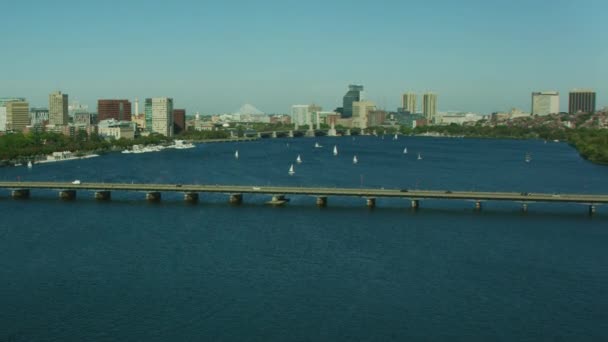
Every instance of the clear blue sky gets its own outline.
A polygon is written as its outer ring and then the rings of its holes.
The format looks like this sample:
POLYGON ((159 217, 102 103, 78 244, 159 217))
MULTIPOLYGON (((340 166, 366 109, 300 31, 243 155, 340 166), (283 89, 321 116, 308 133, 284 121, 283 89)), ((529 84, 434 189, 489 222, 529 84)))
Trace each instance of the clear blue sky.
POLYGON ((251 103, 265 112, 288 112, 292 104, 317 103, 330 110, 340 105, 348 84, 354 82, 364 84, 368 98, 389 109, 397 108, 403 91, 433 91, 439 94, 439 110, 470 110, 484 113, 516 107, 529 110, 531 90, 560 90, 563 110, 567 104, 567 92, 572 88, 594 88, 598 94, 598 106, 608 105, 608 52, 606 19, 608 0, 594 0, 428 1, 292 1, 288 0, 272 1, 35 1, 21 0, 3 4, 0 20, 0 96, 25 96, 32 105, 47 106, 48 92, 61 90, 95 110, 97 98, 173 97, 177 107, 184 107, 191 113, 234 112, 244 103, 251 103))

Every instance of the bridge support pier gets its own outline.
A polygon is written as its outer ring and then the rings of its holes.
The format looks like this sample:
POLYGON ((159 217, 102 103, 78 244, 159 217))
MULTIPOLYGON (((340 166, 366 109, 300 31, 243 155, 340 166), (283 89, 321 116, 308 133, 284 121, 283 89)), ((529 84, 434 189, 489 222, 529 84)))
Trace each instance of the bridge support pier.
POLYGON ((286 197, 285 199, 285 195, 273 195, 271 201, 270 201, 266 203, 275 206, 279 206, 283 205, 289 201, 286 197))
POLYGON ((481 211, 482 207, 482 205, 481 201, 476 201, 475 204, 475 210, 477 211, 481 211))
POLYGON ((160 202, 161 198, 162 197, 160 192, 150 192, 146 193, 146 200, 150 202, 160 202))
POLYGON ((411 208, 415 210, 419 208, 419 200, 411 200, 411 208))
POLYGON ((277 132, 275 131, 273 131, 271 137, 273 138, 277 138, 277 132))
POLYGON ((527 213, 528 211, 528 205, 527 203, 523 203, 522 206, 522 212, 527 213))
POLYGON ((59 197, 63 200, 74 200, 76 197, 76 191, 74 190, 63 190, 59 192, 59 197))
POLYGON ((229 198, 229 203, 234 205, 238 205, 242 203, 243 199, 243 198, 242 194, 238 193, 234 193, 236 194, 231 194, 229 198))
POLYGON ((197 203, 199 199, 199 194, 195 192, 188 192, 184 193, 184 201, 188 203, 197 203))
POLYGON ((30 190, 28 189, 16 189, 11 192, 11 196, 15 199, 28 199, 30 196, 30 190))
POLYGON ((95 191, 94 198, 97 200, 103 201, 107 201, 111 199, 111 192, 109 191, 97 191, 96 193, 95 191))
POLYGON ((375 208, 376 204, 376 198, 372 197, 366 199, 366 206, 371 209, 375 208))
POLYGON ((326 207, 327 205, 327 196, 318 196, 316 200, 316 205, 319 207, 326 207))
POLYGON ((294 136, 294 131, 292 130, 291 129, 288 133, 288 137, 291 138, 295 137, 294 136))
POLYGON ((592 204, 593 205, 589 205, 588 212, 590 216, 594 215, 596 212, 596 206, 592 204))

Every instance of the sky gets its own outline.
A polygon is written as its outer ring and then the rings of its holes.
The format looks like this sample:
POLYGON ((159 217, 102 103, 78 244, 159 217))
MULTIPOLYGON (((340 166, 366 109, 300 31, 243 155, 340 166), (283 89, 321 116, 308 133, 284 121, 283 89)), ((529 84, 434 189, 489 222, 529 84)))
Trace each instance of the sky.
POLYGON ((597 91, 597 107, 608 106, 608 49, 605 16, 608 11, 608 0, 550 0, 373 1, 341 0, 175 1, 43 1, 21 0, 3 4, 0 20, 0 97, 13 96, 27 97, 31 106, 48 106, 48 94, 57 90, 69 94, 70 102, 76 100, 94 110, 99 98, 140 98, 166 96, 174 98, 175 107, 205 114, 236 112, 246 102, 267 113, 289 113, 291 105, 315 103, 330 111, 341 105, 342 97, 351 83, 364 85, 366 97, 382 108, 393 110, 400 105, 400 95, 405 91, 438 93, 438 110, 472 111, 485 114, 516 107, 529 111, 532 91, 555 90, 561 92, 561 110, 567 109, 567 92, 574 88, 591 88, 597 91))

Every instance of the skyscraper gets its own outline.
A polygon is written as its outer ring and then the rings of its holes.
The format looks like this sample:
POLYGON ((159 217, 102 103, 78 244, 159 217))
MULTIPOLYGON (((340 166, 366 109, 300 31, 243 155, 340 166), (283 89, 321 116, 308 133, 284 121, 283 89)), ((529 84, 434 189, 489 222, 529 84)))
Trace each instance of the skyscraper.
POLYGON ((161 97, 159 98, 147 98, 145 103, 146 117, 146 130, 150 132, 157 133, 168 137, 172 137, 174 132, 173 127, 173 98, 161 97))
POLYGON ((417 94, 415 93, 407 92, 409 93, 404 93, 402 96, 402 105, 403 111, 413 114, 417 112, 417 94))
POLYGON ((362 100, 363 85, 349 85, 349 89, 347 93, 343 96, 343 107, 342 118, 349 118, 353 116, 353 102, 362 100))
POLYGON ((131 121, 131 104, 129 100, 101 99, 98 102, 98 115, 99 121, 110 119, 113 119, 121 121, 131 121))
POLYGON ((531 111, 532 115, 543 115, 554 114, 559 113, 559 92, 553 91, 548 91, 544 92, 532 92, 532 107, 531 111))
POLYGON ((186 111, 185 109, 174 109, 173 112, 174 134, 178 134, 186 130, 186 125, 185 121, 186 111))
POLYGON ((6 103, 6 130, 9 131, 19 132, 23 131, 30 121, 29 118, 29 103, 24 101, 15 101, 6 103))
POLYGON ((574 89, 569 94, 569 113, 574 114, 578 112, 591 113, 595 112, 596 104, 596 93, 591 90, 584 90, 574 89))
POLYGON ((433 123, 435 117, 437 112, 437 95, 433 93, 425 93, 423 96, 423 114, 425 118, 426 118, 428 123, 433 123))
POLYGON ((152 132, 152 98, 146 98, 145 101, 144 105, 145 123, 144 129, 148 132, 152 132))
POLYGON ((69 120, 68 115, 68 94, 63 94, 59 91, 49 94, 49 124, 54 125, 67 125, 69 120))
POLYGON ((293 105, 291 109, 291 113, 292 121, 296 126, 296 127, 306 125, 308 125, 311 120, 309 119, 311 114, 310 111, 310 105, 293 105))

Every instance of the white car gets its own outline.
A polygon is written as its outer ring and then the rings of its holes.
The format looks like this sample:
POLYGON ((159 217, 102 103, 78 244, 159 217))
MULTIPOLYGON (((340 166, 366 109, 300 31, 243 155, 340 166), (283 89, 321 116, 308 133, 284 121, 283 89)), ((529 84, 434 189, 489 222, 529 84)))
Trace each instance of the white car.
POLYGON ((76 185, 80 185, 81 183, 81 181, 79 180, 76 180, 72 181, 72 184, 76 185))

